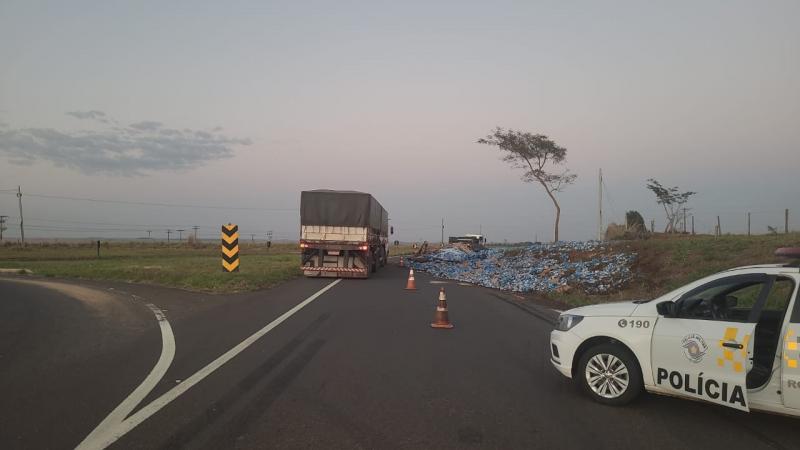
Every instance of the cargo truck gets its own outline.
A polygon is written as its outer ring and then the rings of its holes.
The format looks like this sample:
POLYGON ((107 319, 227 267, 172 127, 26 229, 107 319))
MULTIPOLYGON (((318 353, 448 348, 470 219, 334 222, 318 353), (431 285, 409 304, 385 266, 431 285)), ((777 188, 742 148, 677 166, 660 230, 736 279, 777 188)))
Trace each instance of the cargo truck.
POLYGON ((314 190, 301 192, 300 224, 301 267, 305 276, 310 277, 367 278, 387 263, 389 235, 388 213, 371 194, 353 191, 314 190))

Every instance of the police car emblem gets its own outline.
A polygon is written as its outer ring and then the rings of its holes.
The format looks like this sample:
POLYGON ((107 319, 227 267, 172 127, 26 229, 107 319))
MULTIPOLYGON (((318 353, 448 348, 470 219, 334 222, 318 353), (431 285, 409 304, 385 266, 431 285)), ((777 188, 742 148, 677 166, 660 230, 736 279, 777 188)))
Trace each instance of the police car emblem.
POLYGON ((700 363, 708 350, 708 347, 702 336, 695 334, 689 334, 682 339, 682 344, 684 356, 693 363, 700 363))

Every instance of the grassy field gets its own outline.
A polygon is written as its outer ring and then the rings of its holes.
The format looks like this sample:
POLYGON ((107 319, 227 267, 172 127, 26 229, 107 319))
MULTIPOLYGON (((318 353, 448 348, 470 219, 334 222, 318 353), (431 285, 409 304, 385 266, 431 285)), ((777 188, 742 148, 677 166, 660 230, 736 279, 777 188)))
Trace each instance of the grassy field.
POLYGON ((672 236, 658 235, 647 240, 620 242, 611 245, 616 249, 635 252, 639 255, 634 269, 637 273, 637 278, 621 291, 610 295, 588 295, 575 292, 564 294, 547 296, 548 299, 571 306, 620 300, 653 298, 690 282, 723 270, 744 265, 763 264, 787 261, 772 255, 776 248, 785 246, 800 247, 800 233, 755 236, 727 235, 716 238, 712 236, 672 236))
POLYGON ((13 246, 0 247, 0 268, 27 269, 40 276, 150 283, 192 290, 215 292, 235 292, 266 288, 300 275, 298 250, 296 244, 274 244, 269 250, 263 244, 257 245, 245 243, 240 245, 240 271, 236 273, 222 273, 219 245, 205 244, 191 246, 185 242, 172 244, 129 242, 113 242, 101 245, 101 258, 97 258, 96 248, 88 244, 31 244, 24 248, 13 246))
MULTIPOLYGON (((235 292, 266 288, 300 275, 298 247, 294 244, 275 244, 269 250, 262 244, 241 243, 241 268, 239 273, 222 273, 219 245, 207 243, 191 246, 185 243, 112 242, 101 245, 101 258, 97 258, 95 247, 88 244, 35 243, 24 248, 8 245, 0 247, 0 269, 28 269, 40 276, 149 283, 210 292, 235 292)), ((800 233, 772 236, 669 236, 657 235, 650 239, 638 241, 624 241, 611 244, 615 249, 638 253, 638 259, 635 265, 636 277, 623 291, 608 295, 589 295, 576 292, 549 295, 542 298, 562 306, 569 306, 638 298, 652 298, 691 281, 722 270, 742 265, 781 262, 772 255, 775 249, 782 246, 800 246, 800 233)), ((390 255, 405 255, 415 252, 410 246, 391 246, 390 255)))

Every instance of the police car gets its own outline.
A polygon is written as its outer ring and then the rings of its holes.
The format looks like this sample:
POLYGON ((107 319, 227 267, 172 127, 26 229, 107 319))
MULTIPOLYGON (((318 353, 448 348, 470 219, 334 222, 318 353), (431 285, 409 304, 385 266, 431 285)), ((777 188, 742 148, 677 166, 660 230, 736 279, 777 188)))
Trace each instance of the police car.
POLYGON ((561 314, 551 335, 551 361, 557 370, 576 381, 587 394, 598 402, 611 405, 627 404, 643 391, 697 399, 745 411, 752 409, 800 416, 800 306, 797 293, 800 282, 800 248, 781 248, 775 255, 794 258, 792 263, 741 267, 718 273, 687 285, 653 300, 594 305, 572 309, 561 314))

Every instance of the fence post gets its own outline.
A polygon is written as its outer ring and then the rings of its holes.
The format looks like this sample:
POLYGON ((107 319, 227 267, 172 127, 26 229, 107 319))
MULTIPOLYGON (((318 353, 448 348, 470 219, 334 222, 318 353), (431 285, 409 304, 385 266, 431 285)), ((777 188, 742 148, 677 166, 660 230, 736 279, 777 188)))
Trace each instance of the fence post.
POLYGON ((691 218, 691 231, 692 235, 695 235, 695 230, 694 215, 692 215, 691 218))

